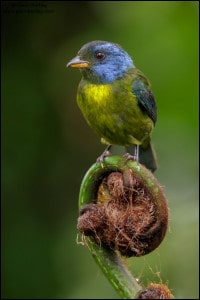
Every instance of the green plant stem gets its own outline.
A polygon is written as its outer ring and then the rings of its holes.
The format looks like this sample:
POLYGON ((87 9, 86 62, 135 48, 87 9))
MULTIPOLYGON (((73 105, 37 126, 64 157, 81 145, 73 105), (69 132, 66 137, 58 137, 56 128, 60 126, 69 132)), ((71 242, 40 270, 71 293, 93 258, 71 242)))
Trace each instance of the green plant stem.
POLYGON ((122 299, 134 299, 138 292, 142 290, 142 288, 137 281, 129 271, 120 258, 115 252, 100 246, 96 244, 89 238, 87 238, 88 245, 92 255, 96 262, 99 266, 118 294, 122 299))

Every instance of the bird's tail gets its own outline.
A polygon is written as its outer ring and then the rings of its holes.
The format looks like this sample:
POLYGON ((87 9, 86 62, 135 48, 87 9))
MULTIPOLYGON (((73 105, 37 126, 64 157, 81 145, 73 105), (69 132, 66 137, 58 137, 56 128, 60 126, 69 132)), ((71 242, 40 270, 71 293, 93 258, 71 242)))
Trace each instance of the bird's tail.
MULTIPOLYGON (((150 142, 148 146, 146 149, 142 149, 141 145, 139 148, 139 162, 147 168, 153 172, 158 168, 157 160, 156 158, 156 154, 152 144, 150 142)), ((133 155, 134 148, 133 144, 132 146, 127 147, 127 151, 132 155, 133 155)))
POLYGON ((156 154, 152 144, 150 142, 149 145, 146 149, 139 148, 139 162, 144 165, 150 170, 153 172, 158 168, 157 160, 156 158, 156 154))

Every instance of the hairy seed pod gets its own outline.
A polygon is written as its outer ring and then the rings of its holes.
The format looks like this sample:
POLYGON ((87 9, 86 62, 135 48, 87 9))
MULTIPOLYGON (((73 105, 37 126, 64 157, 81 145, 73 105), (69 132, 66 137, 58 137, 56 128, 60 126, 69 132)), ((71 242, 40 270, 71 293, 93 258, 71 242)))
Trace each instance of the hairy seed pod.
POLYGON ((79 202, 80 208, 80 215, 78 219, 78 230, 84 235, 92 238, 95 243, 103 245, 115 251, 119 251, 121 255, 128 257, 135 256, 141 256, 149 253, 158 247, 162 241, 166 233, 168 222, 168 212, 167 201, 162 188, 152 173, 136 161, 128 160, 122 157, 115 156, 104 159, 104 164, 97 163, 92 166, 87 173, 84 178, 81 186, 79 202))
POLYGON ((164 284, 150 283, 149 286, 139 293, 136 299, 174 299, 174 297, 171 292, 169 288, 165 285, 164 284))

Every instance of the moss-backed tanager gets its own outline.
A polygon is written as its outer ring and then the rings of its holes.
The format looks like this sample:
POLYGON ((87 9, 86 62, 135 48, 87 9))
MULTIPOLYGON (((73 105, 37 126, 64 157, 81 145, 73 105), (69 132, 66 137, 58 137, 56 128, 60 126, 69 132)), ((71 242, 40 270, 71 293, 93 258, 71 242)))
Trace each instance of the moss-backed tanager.
POLYGON ((150 135, 157 119, 157 108, 155 100, 151 90, 149 81, 142 72, 135 67, 133 61, 126 51, 123 50, 120 45, 109 42, 96 40, 85 44, 79 51, 76 57, 71 60, 66 66, 80 69, 82 76, 78 89, 77 98, 77 103, 90 127, 101 137, 101 141, 108 146, 99 159, 102 160, 112 145, 118 145, 125 146, 129 157, 137 160, 153 172, 157 167, 155 153, 151 144, 151 139, 150 135), (133 154, 131 148, 134 149, 133 154))

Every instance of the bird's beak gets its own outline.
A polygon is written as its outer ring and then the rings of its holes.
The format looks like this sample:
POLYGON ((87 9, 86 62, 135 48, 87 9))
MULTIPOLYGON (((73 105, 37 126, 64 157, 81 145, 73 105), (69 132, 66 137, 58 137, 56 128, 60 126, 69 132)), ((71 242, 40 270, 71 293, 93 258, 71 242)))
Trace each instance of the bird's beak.
POLYGON ((76 57, 72 59, 69 63, 67 63, 66 67, 70 67, 82 69, 84 68, 88 68, 89 64, 89 62, 87 61, 81 60, 79 56, 76 56, 76 57))

